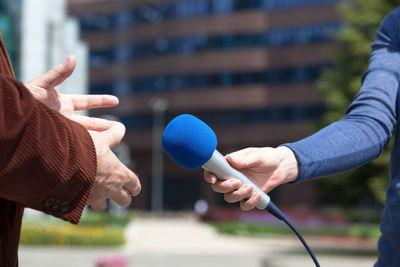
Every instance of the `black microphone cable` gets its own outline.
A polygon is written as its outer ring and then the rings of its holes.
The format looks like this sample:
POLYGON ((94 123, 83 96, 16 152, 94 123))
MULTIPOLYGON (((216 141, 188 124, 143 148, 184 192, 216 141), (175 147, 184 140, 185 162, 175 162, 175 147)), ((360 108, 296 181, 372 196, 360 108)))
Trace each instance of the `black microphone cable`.
POLYGON ((268 205, 265 209, 266 210, 277 218, 281 220, 286 223, 289 227, 296 235, 302 243, 311 257, 315 265, 315 266, 320 267, 320 265, 313 252, 306 242, 302 236, 294 226, 285 216, 281 210, 271 201, 270 201, 268 205))

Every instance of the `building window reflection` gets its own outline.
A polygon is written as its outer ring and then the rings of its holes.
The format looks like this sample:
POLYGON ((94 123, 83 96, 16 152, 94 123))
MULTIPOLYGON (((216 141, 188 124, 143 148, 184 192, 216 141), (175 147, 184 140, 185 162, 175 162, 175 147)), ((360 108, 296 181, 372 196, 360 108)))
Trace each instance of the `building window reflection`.
POLYGON ((224 50, 257 47, 273 48, 291 45, 302 45, 306 44, 331 41, 334 34, 342 27, 342 23, 331 23, 327 24, 310 25, 301 27, 277 29, 268 32, 244 35, 224 34, 226 35, 208 37, 202 34, 176 39, 159 38, 152 42, 147 42, 127 44, 122 47, 118 46, 101 51, 92 51, 90 55, 92 67, 100 67, 117 61, 116 56, 123 52, 125 62, 126 61, 141 59, 172 54, 182 55, 187 54, 214 49, 224 50))
MULTIPOLYGON (((298 105, 296 106, 278 106, 261 109, 238 111, 223 111, 216 113, 207 112, 205 113, 197 113, 196 116, 205 121, 211 125, 225 126, 234 125, 254 124, 259 123, 279 123, 283 121, 288 122, 294 122, 304 120, 309 120, 318 119, 325 110, 324 105, 298 105)), ((131 115, 119 118, 129 129, 143 129, 152 127, 151 115, 131 115)), ((171 120, 176 114, 169 114, 170 118, 166 120, 171 120)))
MULTIPOLYGON (((226 87, 234 85, 264 84, 297 83, 301 83, 314 81, 319 76, 322 69, 330 66, 328 65, 319 65, 315 66, 307 66, 273 69, 260 72, 233 72, 213 73, 162 75, 144 78, 128 80, 124 80, 125 83, 130 83, 131 92, 124 91, 124 94, 137 94, 183 90, 192 90, 201 89, 209 87, 226 87)), ((105 83, 101 84, 92 84, 90 89, 92 94, 115 94, 119 95, 118 88, 112 83, 105 83)))
MULTIPOLYGON (((338 2, 349 1, 347 0, 190 0, 190 1, 150 4, 144 4, 130 10, 126 10, 125 13, 130 13, 128 19, 124 18, 124 26, 146 23, 156 23, 168 19, 196 17, 208 15, 221 15, 244 10, 257 9, 262 9, 268 11, 274 11, 282 9, 298 8, 304 6, 308 6, 326 4, 333 4, 338 2)), ((81 32, 87 32, 101 30, 111 30, 118 27, 119 23, 118 13, 106 16, 86 15, 81 17, 81 32)))

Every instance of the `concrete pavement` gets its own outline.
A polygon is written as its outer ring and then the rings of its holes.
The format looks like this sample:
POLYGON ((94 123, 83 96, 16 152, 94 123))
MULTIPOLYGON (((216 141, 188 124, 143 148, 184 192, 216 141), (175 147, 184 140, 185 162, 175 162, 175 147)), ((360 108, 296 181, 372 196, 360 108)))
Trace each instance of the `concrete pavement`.
MULTIPOLYGON (((127 257, 130 261, 130 267, 183 267, 198 266, 217 267, 221 266, 238 267, 264 267, 313 266, 312 261, 298 240, 293 236, 281 236, 264 238, 248 237, 239 237, 220 235, 215 232, 212 226, 199 222, 191 215, 164 217, 160 218, 142 215, 126 228, 127 243, 124 247, 116 249, 101 249, 26 247, 20 248, 20 267, 70 266, 79 267, 94 267, 97 259, 102 256, 120 256, 127 257)), ((368 242, 354 241, 350 242, 341 240, 305 237, 315 251, 321 266, 332 267, 350 267, 372 266, 375 260, 375 256, 352 256, 352 249, 367 251, 374 250, 375 244, 368 242), (322 252, 338 248, 338 252, 350 252, 345 255, 330 255, 322 252)))

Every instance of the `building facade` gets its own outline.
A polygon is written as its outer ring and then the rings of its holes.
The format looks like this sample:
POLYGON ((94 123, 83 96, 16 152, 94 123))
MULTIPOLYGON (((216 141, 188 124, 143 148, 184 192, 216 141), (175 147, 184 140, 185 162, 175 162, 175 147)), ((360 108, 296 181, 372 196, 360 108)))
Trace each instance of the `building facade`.
POLYGON ((77 60, 77 64, 75 69, 73 75, 57 88, 59 91, 65 93, 88 93, 88 74, 87 70, 88 66, 88 49, 85 43, 80 40, 79 24, 77 20, 67 15, 67 0, 21 0, 21 21, 20 38, 21 42, 19 47, 20 55, 20 71, 19 80, 26 82, 46 72, 53 67, 64 62, 70 54, 74 54, 77 60))
POLYGON ((86 44, 79 40, 80 36, 80 27, 77 20, 67 15, 67 0, 5 0, 0 2, 0 31, 11 59, 16 76, 21 81, 26 82, 46 72, 51 68, 63 62, 71 54, 75 54, 77 61, 77 65, 73 75, 64 83, 58 87, 58 90, 65 93, 88 93, 88 50, 86 44))
POLYGON ((14 70, 17 75, 19 74, 19 54, 20 35, 19 33, 21 17, 21 0, 17 0, 13 1, 9 0, 0 1, 0 32, 2 37, 5 44, 8 49, 8 54, 12 63, 14 67, 14 70))
MULTIPOLYGON (((100 116, 106 112, 119 118, 127 127, 126 141, 129 146, 134 163, 131 167, 140 175, 143 188, 142 195, 134 200, 134 208, 148 209, 151 205, 151 195, 156 193, 152 187, 152 164, 155 173, 154 154, 159 143, 153 138, 156 118, 163 125, 179 114, 190 113, 199 117, 214 129, 218 138, 218 149, 225 154, 248 146, 274 146, 302 138, 313 132, 309 122, 319 119, 324 110, 323 100, 313 84, 323 69, 332 65, 332 55, 337 47, 332 36, 343 26, 336 7, 338 0, 100 0, 69 0, 69 13, 80 21, 82 37, 90 47, 90 92, 115 94, 121 98, 119 107, 108 110, 93 111, 93 115, 100 116), (155 98, 167 104, 161 114, 154 110, 155 98)), ((198 198, 223 205, 222 197, 212 192, 202 180, 202 171, 187 172, 164 157, 162 203, 164 209, 191 209, 198 198)), ((283 205, 315 203, 315 184, 311 182, 303 185, 284 186, 272 192, 276 203, 283 205)))

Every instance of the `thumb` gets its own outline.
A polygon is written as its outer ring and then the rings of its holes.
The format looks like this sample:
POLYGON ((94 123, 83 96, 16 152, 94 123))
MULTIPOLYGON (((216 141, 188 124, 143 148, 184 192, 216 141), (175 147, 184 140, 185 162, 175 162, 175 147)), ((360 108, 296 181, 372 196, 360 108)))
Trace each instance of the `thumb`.
POLYGON ((106 141, 110 148, 120 143, 125 134, 126 129, 124 125, 121 123, 116 123, 106 130, 101 133, 104 134, 106 138, 106 141))
POLYGON ((229 163, 234 167, 240 169, 250 168, 255 166, 259 164, 260 158, 259 152, 257 148, 246 148, 241 150, 240 150, 227 155, 226 158, 229 163))
POLYGON ((46 89, 52 89, 56 86, 60 84, 68 78, 73 72, 75 68, 76 64, 76 59, 74 55, 70 55, 66 60, 65 62, 51 69, 47 72, 44 74, 36 78, 30 82, 36 85, 46 89))

